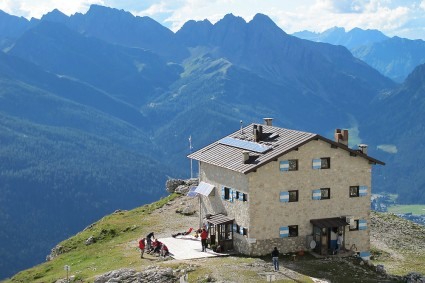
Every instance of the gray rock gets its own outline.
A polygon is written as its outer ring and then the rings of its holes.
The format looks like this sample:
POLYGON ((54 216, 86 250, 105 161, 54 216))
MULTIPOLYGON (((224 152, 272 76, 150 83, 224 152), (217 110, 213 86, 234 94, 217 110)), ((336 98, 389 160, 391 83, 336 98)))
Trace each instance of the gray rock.
POLYGON ((416 272, 412 272, 403 277, 406 283, 425 283, 425 276, 424 276, 421 274, 416 272))
POLYGON ((185 180, 177 179, 170 179, 166 181, 166 190, 170 193, 174 193, 177 187, 186 183, 185 180))
POLYGON ((115 282, 126 283, 141 282, 145 283, 151 282, 166 283, 176 282, 177 278, 173 275, 174 273, 172 268, 161 268, 153 266, 150 266, 142 272, 137 272, 132 269, 122 269, 111 271, 100 276, 96 277, 94 283, 111 283, 115 282))
POLYGON ((90 245, 95 243, 96 241, 96 239, 92 236, 91 236, 86 240, 85 245, 90 245))
POLYGON ((172 193, 177 192, 175 193, 185 194, 189 191, 190 187, 199 185, 198 184, 198 179, 192 178, 194 179, 181 180, 183 179, 170 179, 166 181, 166 188, 167 192, 172 193))
POLYGON ((386 274, 386 271, 384 265, 379 264, 379 265, 376 266, 376 271, 379 273, 386 274))
POLYGON ((50 254, 46 257, 46 261, 50 261, 52 260, 59 255, 64 253, 65 251, 64 247, 60 245, 58 245, 52 249, 50 254))

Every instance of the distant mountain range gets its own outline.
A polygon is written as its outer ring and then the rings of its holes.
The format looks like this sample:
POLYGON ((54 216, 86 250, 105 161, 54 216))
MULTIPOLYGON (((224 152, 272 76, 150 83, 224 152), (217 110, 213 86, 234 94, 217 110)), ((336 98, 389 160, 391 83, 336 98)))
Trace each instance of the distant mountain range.
POLYGON ((341 45, 346 47, 352 52, 354 56, 364 61, 379 71, 384 75, 399 83, 403 82, 416 66, 425 63, 425 41, 421 40, 411 40, 397 37, 389 38, 381 32, 377 30, 364 30, 355 28, 347 32, 344 28, 335 27, 327 30, 321 33, 316 33, 308 31, 304 31, 295 33, 293 35, 301 38, 317 42, 323 42, 335 45, 341 45))
POLYGON ((425 196, 418 197, 422 184, 421 162, 405 166, 406 159, 422 157, 421 144, 421 95, 425 76, 420 65, 401 86, 356 57, 346 47, 300 39, 287 34, 265 15, 258 14, 249 22, 230 14, 214 24, 207 21, 188 21, 176 34, 147 17, 136 17, 125 11, 93 5, 87 13, 68 17, 56 9, 39 20, 28 20, 0 13, 0 117, 0 203, 1 245, 0 279, 43 260, 53 245, 102 216, 117 209, 128 209, 157 199, 165 194, 164 185, 167 176, 188 177, 190 173, 186 156, 189 152, 188 137, 192 136, 194 149, 202 147, 248 123, 261 121, 262 117, 274 117, 276 126, 315 132, 332 138, 334 128, 350 128, 351 146, 363 142, 369 143, 370 155, 378 157, 389 164, 374 173, 373 190, 398 193, 405 202, 425 202, 425 196))

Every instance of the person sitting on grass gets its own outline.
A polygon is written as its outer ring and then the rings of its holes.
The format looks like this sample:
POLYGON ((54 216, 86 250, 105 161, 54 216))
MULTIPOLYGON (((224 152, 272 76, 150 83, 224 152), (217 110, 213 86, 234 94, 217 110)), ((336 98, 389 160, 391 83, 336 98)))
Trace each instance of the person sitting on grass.
POLYGON ((160 254, 161 246, 162 248, 162 244, 159 240, 158 242, 158 239, 154 239, 156 240, 153 243, 153 249, 152 254, 158 253, 159 254, 160 254))
POLYGON ((165 258, 165 257, 169 255, 169 251, 167 246, 164 244, 163 243, 160 251, 160 256, 165 258))

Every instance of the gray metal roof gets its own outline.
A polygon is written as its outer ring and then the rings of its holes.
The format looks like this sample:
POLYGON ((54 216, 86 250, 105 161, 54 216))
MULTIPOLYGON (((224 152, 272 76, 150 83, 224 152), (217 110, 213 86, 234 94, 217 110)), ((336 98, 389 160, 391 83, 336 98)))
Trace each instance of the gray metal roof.
POLYGON ((345 221, 346 220, 339 217, 335 217, 333 218, 317 219, 313 219, 309 221, 314 225, 319 227, 320 228, 330 228, 344 226, 350 225, 345 221))
MULTIPOLYGON (((275 160, 281 156, 297 148, 314 139, 319 139, 348 151, 353 154, 358 155, 367 159, 371 162, 384 165, 385 163, 370 157, 360 152, 353 150, 342 144, 333 141, 316 134, 300 131, 265 125, 261 125, 263 129, 262 139, 257 143, 269 147, 270 149, 261 153, 247 149, 220 143, 220 140, 213 143, 189 155, 188 158, 214 165, 245 174, 254 171, 259 167, 271 161, 275 160), (249 160, 245 164, 243 161, 243 152, 249 152, 249 160)), ((260 124, 252 124, 231 134, 227 137, 253 142, 254 138, 253 129, 254 125, 259 126, 260 124)), ((243 143, 240 144, 243 147, 243 143)))
POLYGON ((216 215, 212 215, 206 219, 207 222, 212 224, 215 225, 224 224, 233 223, 234 219, 226 216, 222 214, 214 214, 216 215))

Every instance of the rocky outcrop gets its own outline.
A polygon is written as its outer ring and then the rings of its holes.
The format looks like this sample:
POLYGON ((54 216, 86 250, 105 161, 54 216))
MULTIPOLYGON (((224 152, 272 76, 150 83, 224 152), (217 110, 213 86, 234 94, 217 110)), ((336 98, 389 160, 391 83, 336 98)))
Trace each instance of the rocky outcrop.
POLYGON ((176 282, 178 278, 178 273, 171 268, 161 268, 157 266, 151 266, 141 272, 137 272, 133 269, 122 269, 111 271, 95 278, 95 283, 110 283, 114 282, 127 283, 131 283, 135 282, 140 283, 148 282, 167 283, 176 282))
POLYGON ((46 256, 46 261, 50 261, 52 260, 61 254, 62 254, 66 252, 65 248, 62 245, 58 245, 52 249, 50 254, 46 256))
POLYGON ((166 188, 167 192, 172 193, 187 194, 187 193, 191 187, 199 185, 198 184, 198 179, 194 178, 185 180, 179 179, 170 179, 166 181, 166 188))
POLYGON ((425 283, 425 276, 421 275, 420 273, 412 272, 403 277, 404 281, 404 282, 409 283, 425 283))

